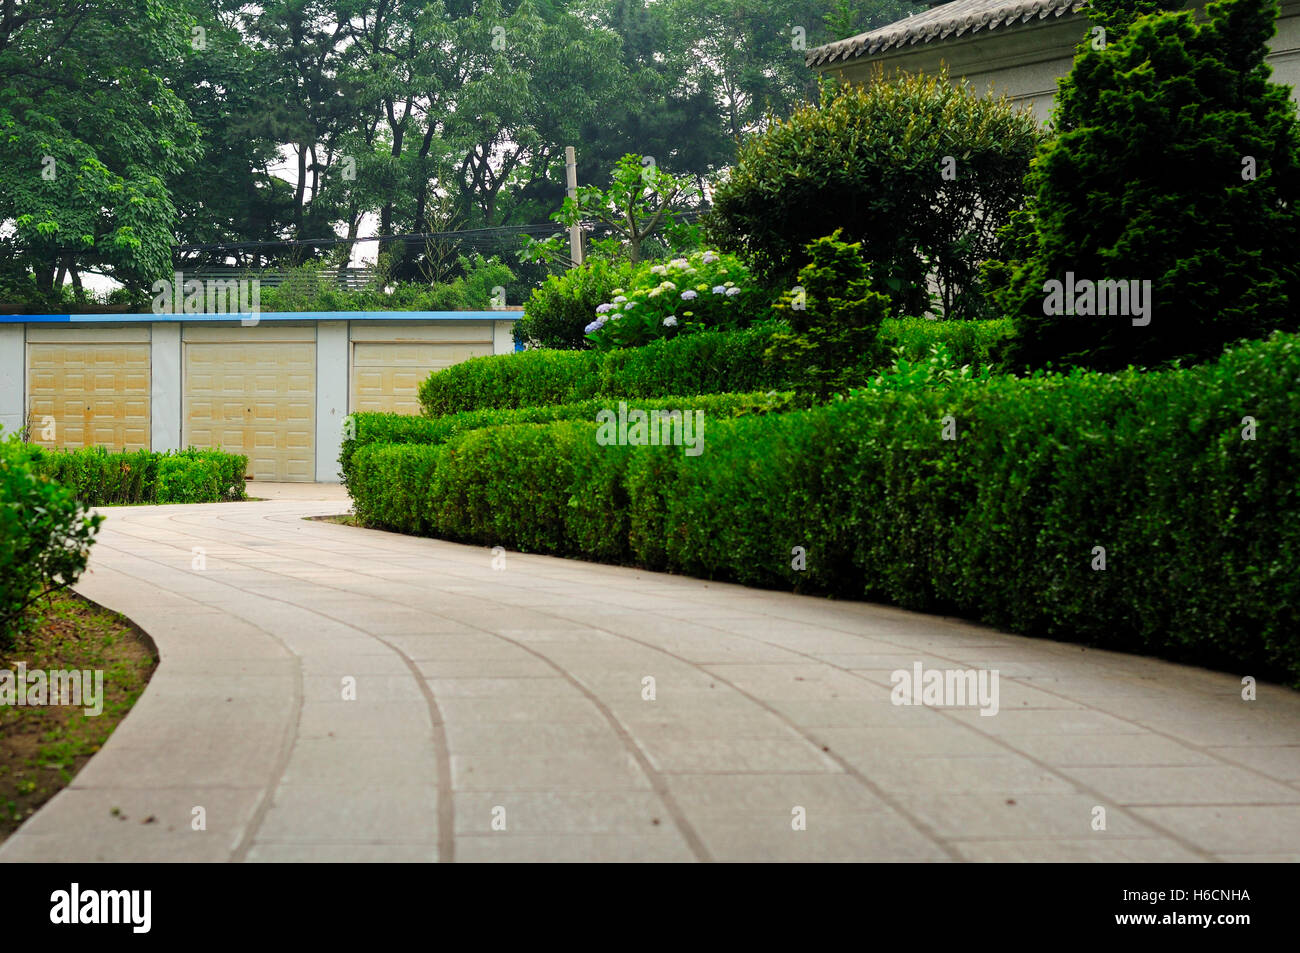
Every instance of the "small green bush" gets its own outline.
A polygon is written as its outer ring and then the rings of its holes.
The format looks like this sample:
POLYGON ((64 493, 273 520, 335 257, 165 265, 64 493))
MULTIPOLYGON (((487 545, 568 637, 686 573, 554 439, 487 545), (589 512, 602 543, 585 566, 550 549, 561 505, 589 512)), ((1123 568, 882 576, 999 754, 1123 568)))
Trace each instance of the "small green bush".
POLYGON ((514 341, 532 348, 585 349, 588 345, 584 330, 594 318, 598 306, 610 300, 616 289, 627 285, 636 266, 625 262, 612 263, 603 259, 594 259, 557 275, 550 276, 538 287, 534 289, 524 307, 524 314, 513 326, 514 341))
POLYGON ((774 334, 766 352, 768 359, 785 368, 785 377, 799 387, 825 399, 859 381, 865 368, 875 365, 879 350, 876 337, 889 306, 888 298, 873 291, 860 244, 840 241, 840 230, 807 244, 809 264, 800 271, 795 289, 783 295, 774 308, 789 321, 791 331, 774 334))
POLYGON ((14 434, 0 442, 0 647, 7 647, 23 625, 25 610, 35 599, 54 589, 74 583, 85 568, 90 548, 103 517, 89 513, 71 489, 45 476, 35 464, 33 449, 14 434))

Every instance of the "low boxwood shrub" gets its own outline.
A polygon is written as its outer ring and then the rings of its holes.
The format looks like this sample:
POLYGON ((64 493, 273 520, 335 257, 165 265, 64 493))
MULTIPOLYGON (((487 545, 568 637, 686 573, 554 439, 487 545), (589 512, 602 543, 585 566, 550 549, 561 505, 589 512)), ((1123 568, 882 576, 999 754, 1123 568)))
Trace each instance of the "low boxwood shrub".
POLYGON ((1300 336, 1279 335, 1230 350, 1215 364, 1162 372, 1040 374, 945 387, 879 391, 801 411, 709 421, 702 455, 686 456, 680 447, 598 447, 593 423, 572 421, 479 429, 438 446, 361 448, 356 458, 379 462, 397 450, 437 461, 433 481, 404 486, 378 472, 355 492, 359 512, 389 511, 391 528, 504 546, 646 565, 757 585, 800 588, 974 618, 1012 631, 1077 640, 1300 682, 1300 440, 1300 336), (424 496, 425 522, 400 517, 399 507, 363 498, 368 493, 387 499, 424 496))
MULTIPOLYGON (((537 350, 474 358, 433 373, 418 386, 422 412, 432 417, 485 408, 511 408, 572 403, 603 395, 644 398, 787 388, 785 374, 764 356, 774 336, 788 329, 782 321, 764 321, 742 331, 702 333, 640 347, 605 352, 537 350)), ((996 362, 1013 327, 1010 321, 934 321, 918 318, 883 321, 878 342, 884 356, 896 345, 904 346, 909 357, 922 360, 937 341, 946 342, 956 363, 980 365, 996 362)), ((867 367, 861 375, 864 382, 875 368, 867 367)))
POLYGON ((85 506, 100 506, 140 503, 211 502, 246 499, 244 476, 247 466, 247 457, 217 450, 191 448, 181 451, 156 452, 144 451, 111 452, 101 446, 70 450, 50 450, 32 446, 32 463, 40 473, 70 488, 85 506))
POLYGON ((90 547, 103 517, 89 513, 74 491, 40 472, 34 449, 14 435, 0 441, 0 647, 7 647, 22 625, 27 607, 44 593, 75 582, 85 568, 90 547))
MULTIPOLYGON (((345 426, 340 455, 340 466, 345 485, 350 481, 353 456, 360 447, 372 444, 440 444, 467 432, 489 427, 528 423, 546 423, 563 420, 579 420, 594 421, 599 410, 617 408, 617 398, 593 398, 575 403, 520 408, 467 411, 435 418, 391 413, 357 413, 350 416, 351 426, 345 426)), ((667 397, 637 400, 636 407, 646 410, 701 409, 710 417, 727 417, 745 414, 778 412, 801 405, 801 399, 788 392, 753 392, 738 394, 709 394, 691 397, 667 397)))

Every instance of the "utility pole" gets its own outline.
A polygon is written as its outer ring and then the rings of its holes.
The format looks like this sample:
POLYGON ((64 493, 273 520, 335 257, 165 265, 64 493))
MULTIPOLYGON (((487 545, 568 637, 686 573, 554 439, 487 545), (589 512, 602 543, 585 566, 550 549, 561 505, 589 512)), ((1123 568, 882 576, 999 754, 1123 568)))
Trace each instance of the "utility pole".
MULTIPOLYGON (((567 196, 576 203, 577 197, 576 154, 573 146, 565 146, 567 196)), ((583 261, 583 244, 581 227, 576 223, 569 228, 570 254, 575 265, 581 265, 583 261)))

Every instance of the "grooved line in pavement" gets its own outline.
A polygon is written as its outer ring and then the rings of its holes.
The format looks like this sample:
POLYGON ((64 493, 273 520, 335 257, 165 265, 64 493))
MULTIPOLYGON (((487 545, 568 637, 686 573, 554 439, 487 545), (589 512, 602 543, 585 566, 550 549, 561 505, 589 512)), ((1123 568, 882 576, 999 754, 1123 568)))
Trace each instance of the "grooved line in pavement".
MULTIPOLYGON (((656 645, 585 620, 569 618, 560 612, 541 607, 531 610, 567 623, 593 629, 661 654, 724 684, 781 721, 818 751, 823 747, 804 729, 780 711, 726 678, 710 671, 702 665, 656 645)), ((835 751, 827 749, 824 753, 828 754, 842 770, 901 816, 921 834, 942 850, 950 859, 959 861, 964 859, 952 844, 937 834, 932 826, 911 812, 901 800, 882 789, 835 751)), ((632 751, 658 791, 663 786, 662 796, 679 827, 694 847, 699 838, 683 818, 679 819, 676 802, 669 803, 670 796, 661 778, 650 766, 640 749, 604 705, 560 667, 543 655, 511 639, 497 635, 540 658, 582 690, 599 708, 632 751)), ((1028 760, 1082 793, 1089 794, 1101 803, 1110 799, 1038 759, 1016 749, 1000 737, 986 733, 940 708, 933 712, 954 725, 992 740, 1000 747, 1028 760)), ((1121 805, 1113 805, 1114 809, 1140 827, 1151 829, 1206 859, 1217 859, 1214 855, 1159 825, 1133 813, 1121 805)), ((869 684, 878 684, 860 673, 786 646, 780 646, 785 650, 818 664, 840 671, 869 684)), ((697 621, 694 626, 769 645, 773 644, 751 635, 731 632, 697 621)), ((897 647, 905 653, 916 652, 915 648, 881 636, 872 636, 873 640, 897 647)), ((862 634, 833 624, 819 623, 826 630, 857 636, 862 634)), ((961 666, 965 663, 932 651, 927 653, 961 666)), ((398 581, 383 581, 419 591, 417 587, 398 581)), ((783 619, 780 615, 770 612, 763 612, 768 618, 783 619)), ((509 604, 497 603, 485 598, 486 602, 510 608, 509 604)), ((548 578, 544 572, 537 572, 534 578, 548 578)), ((479 629, 489 635, 497 634, 479 629)), ((705 850, 701 841, 699 851, 705 850)))
MULTIPOLYGON (((379 642, 397 654, 416 678, 428 705, 433 725, 433 741, 439 774, 437 786, 437 806, 439 821, 439 861, 449 861, 454 857, 454 839, 452 833, 454 810, 450 793, 450 765, 441 715, 431 691, 424 682, 412 660, 389 643, 374 634, 339 623, 379 642)), ((301 656, 290 649, 279 637, 248 619, 237 617, 281 644, 299 663, 295 670, 297 716, 286 732, 280 756, 277 760, 274 779, 259 796, 258 804, 231 858, 233 862, 244 861, 269 810, 271 800, 281 784, 297 735, 303 700, 301 656)), ((159 560, 107 544, 105 548, 170 569, 177 568, 159 560)), ((269 595, 259 594, 259 598, 265 598, 337 622, 323 613, 269 595)), ((209 578, 208 582, 239 592, 233 585, 209 578)), ((184 524, 177 515, 167 515, 167 521, 184 524)))
MULTIPOLYGON (((357 627, 340 623, 384 645, 400 657, 417 684, 425 700, 431 718, 432 740, 438 772, 437 784, 438 846, 439 862, 454 863, 455 851, 454 828, 454 804, 452 795, 450 758, 442 715, 434 695, 414 661, 404 652, 382 637, 357 627)), ((276 597, 260 594, 261 597, 300 609, 306 608, 276 597)), ((334 622, 339 621, 313 609, 306 610, 334 622)), ((186 525, 173 514, 168 517, 168 521, 186 525)), ((283 573, 262 569, 258 571, 284 577, 283 573)), ((224 522, 224 517, 218 515, 217 522, 224 522)))
MULTIPOLYGON (((595 704, 640 765, 697 857, 702 860, 710 859, 707 848, 679 808, 658 771, 653 768, 644 752, 604 703, 565 670, 546 656, 508 637, 472 625, 468 627, 516 645, 545 662, 578 689, 595 704)), ((561 621, 603 632, 623 641, 630 642, 673 659, 710 678, 722 682, 760 708, 778 718, 814 749, 822 748, 807 732, 775 708, 726 679, 716 675, 694 662, 660 647, 586 621, 576 621, 543 608, 533 610, 561 621)), ((944 840, 926 823, 907 809, 900 800, 881 789, 835 752, 826 751, 842 770, 896 812, 952 860, 962 860, 960 854, 944 840)), ((388 583, 418 590, 415 586, 398 581, 383 580, 388 583)), ((351 591, 327 584, 313 583, 331 589, 346 592, 351 591)), ((517 608, 501 603, 492 603, 508 608, 517 608)), ((359 571, 359 575, 370 575, 359 571)))
MULTIPOLYGON (((539 659, 554 670, 596 707, 624 746, 635 759, 697 860, 708 862, 712 860, 705 844, 688 820, 668 788, 667 783, 617 718, 597 696, 555 662, 534 649, 516 640, 467 623, 460 623, 489 637, 510 643, 539 659)), ((367 632, 371 637, 384 644, 401 656, 426 695, 439 737, 436 743, 441 776, 448 778, 448 795, 443 798, 440 782, 439 799, 440 833, 440 860, 443 854, 442 835, 443 812, 445 803, 447 830, 452 830, 449 753, 446 746, 444 729, 434 696, 414 662, 403 652, 382 638, 367 632)), ((344 592, 353 591, 322 583, 312 583, 319 587, 344 592)), ((381 578, 358 571, 357 575, 377 580, 381 578)), ((451 843, 446 848, 448 860, 454 855, 451 843)), ((284 573, 263 569, 258 571, 280 576, 284 573)), ((417 587, 400 582, 396 584, 419 591, 417 587)))

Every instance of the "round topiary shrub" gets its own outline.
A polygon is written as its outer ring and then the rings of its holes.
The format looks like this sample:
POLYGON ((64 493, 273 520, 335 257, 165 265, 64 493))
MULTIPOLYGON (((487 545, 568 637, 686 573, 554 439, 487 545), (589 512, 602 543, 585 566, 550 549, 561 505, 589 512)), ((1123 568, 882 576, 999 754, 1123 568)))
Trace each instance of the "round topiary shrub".
POLYGON ((721 248, 739 254, 762 281, 788 289, 807 260, 807 244, 841 229, 844 241, 861 242, 874 288, 889 294, 894 315, 918 315, 937 308, 946 317, 985 317, 989 308, 980 292, 979 265, 999 251, 998 231, 1023 201, 1022 181, 1042 134, 1035 119, 1003 98, 980 97, 942 75, 885 81, 881 76, 867 86, 823 87, 821 105, 805 105, 744 143, 730 177, 715 191, 713 211, 705 219, 705 233, 721 248), (932 304, 926 285, 932 274, 939 300, 932 304))

